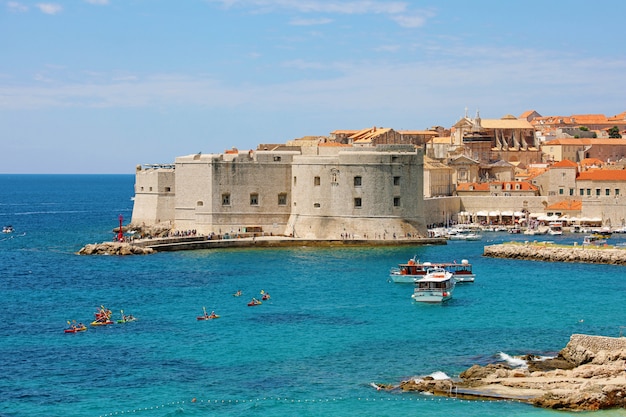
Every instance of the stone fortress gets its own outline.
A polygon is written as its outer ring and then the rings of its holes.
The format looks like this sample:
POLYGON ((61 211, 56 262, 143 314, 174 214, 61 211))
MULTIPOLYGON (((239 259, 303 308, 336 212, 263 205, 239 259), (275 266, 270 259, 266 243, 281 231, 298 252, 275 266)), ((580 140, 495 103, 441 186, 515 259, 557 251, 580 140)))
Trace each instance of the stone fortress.
POLYGON ((132 225, 166 224, 177 231, 193 230, 200 234, 215 234, 232 237, 243 234, 288 236, 309 239, 335 239, 346 238, 391 239, 395 236, 416 237, 426 236, 423 195, 423 158, 421 150, 411 145, 386 145, 373 148, 338 147, 330 146, 308 147, 303 150, 276 149, 240 152, 235 150, 220 154, 199 154, 177 157, 174 164, 143 167, 137 168, 132 225))
POLYGON ((404 131, 375 127, 359 130, 336 130, 328 136, 302 137, 283 144, 260 144, 256 150, 240 151, 234 148, 219 154, 195 154, 177 157, 174 163, 138 166, 136 172, 135 199, 131 224, 138 226, 159 226, 175 231, 194 231, 199 234, 232 237, 243 234, 288 236, 306 239, 382 239, 427 237, 427 225, 461 222, 513 224, 527 222, 531 215, 569 216, 594 222, 595 226, 624 226, 626 214, 626 174, 624 163, 626 140, 608 136, 608 132, 626 130, 626 112, 611 118, 577 116, 594 130, 576 123, 576 117, 543 117, 533 110, 517 118, 508 114, 499 120, 465 116, 449 129, 438 126, 424 131, 404 131))

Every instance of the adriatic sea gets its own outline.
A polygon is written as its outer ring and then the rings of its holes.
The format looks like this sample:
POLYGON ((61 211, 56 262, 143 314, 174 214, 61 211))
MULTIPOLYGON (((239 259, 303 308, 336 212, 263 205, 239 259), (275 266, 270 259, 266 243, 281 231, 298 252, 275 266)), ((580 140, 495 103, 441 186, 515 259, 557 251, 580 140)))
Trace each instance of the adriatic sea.
MULTIPOLYGON (((0 175, 0 224, 14 226, 14 233, 0 235, 0 416, 277 416, 563 416, 573 414, 539 409, 513 401, 472 401, 374 389, 370 383, 397 384, 406 379, 442 372, 453 378, 469 366, 501 361, 501 353, 553 355, 566 345, 572 333, 617 336, 626 322, 626 268, 612 265, 565 264, 483 258, 483 245, 529 237, 486 232, 482 241, 466 242, 451 241, 439 246, 209 250, 159 253, 145 256, 80 256, 75 253, 85 244, 112 240, 120 214, 127 225, 132 215, 134 175, 0 175), (413 257, 434 262, 470 260, 477 276, 475 284, 458 284, 453 299, 442 305, 420 305, 411 301, 412 286, 388 282, 389 269, 413 257), (76 334, 64 334, 68 322, 90 323, 100 305, 112 310, 114 320, 124 312, 139 318, 135 322, 98 327, 76 334), (251 297, 259 298, 262 290, 272 297, 256 308, 246 306, 251 297), (205 308, 220 315, 218 320, 196 321, 205 308), (232 296, 239 289, 242 297, 232 296)), ((624 415, 622 409, 593 413, 600 417, 624 415)), ((582 242, 582 235, 566 234, 558 241, 582 242)), ((611 238, 615 243, 626 240, 619 235, 611 238)))

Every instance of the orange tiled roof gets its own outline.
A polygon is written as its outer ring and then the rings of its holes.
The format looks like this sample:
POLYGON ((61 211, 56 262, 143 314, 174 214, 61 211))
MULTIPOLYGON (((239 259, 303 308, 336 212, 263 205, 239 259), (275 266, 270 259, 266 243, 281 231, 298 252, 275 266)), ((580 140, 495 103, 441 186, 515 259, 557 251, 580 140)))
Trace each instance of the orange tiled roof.
POLYGON ((546 209, 555 210, 582 211, 582 200, 564 200, 548 206, 547 205, 546 209))
POLYGON ((582 172, 577 176, 576 180, 606 181, 626 181, 626 170, 614 170, 598 169, 596 170, 586 171, 582 172))
POLYGON ((541 146, 575 145, 579 146, 598 145, 613 145, 626 146, 626 139, 594 138, 563 138, 561 139, 557 139, 546 142, 541 146))
POLYGON ((343 144, 339 142, 325 142, 318 144, 318 147, 351 147, 351 145, 347 144, 343 144))
POLYGON ((575 162, 568 160, 566 160, 564 159, 552 165, 551 168, 577 168, 578 166, 575 162))
POLYGON ((593 165, 600 166, 604 165, 604 162, 602 160, 595 158, 586 158, 581 161, 581 166, 591 166, 593 165))

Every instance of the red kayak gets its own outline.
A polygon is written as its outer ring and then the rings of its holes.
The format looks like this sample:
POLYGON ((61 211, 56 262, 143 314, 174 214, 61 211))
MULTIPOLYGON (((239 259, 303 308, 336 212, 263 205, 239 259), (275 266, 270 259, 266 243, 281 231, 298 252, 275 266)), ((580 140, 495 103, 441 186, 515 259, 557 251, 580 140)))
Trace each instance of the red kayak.
POLYGON ((262 302, 257 300, 256 302, 254 301, 249 302, 247 305, 250 306, 257 306, 262 304, 262 302))
POLYGON ((213 314, 215 315, 197 316, 197 320, 207 320, 216 319, 220 317, 219 315, 213 314))
POLYGON ((81 332, 87 330, 87 327, 85 326, 81 326, 83 327, 75 327, 69 328, 64 330, 65 333, 74 333, 81 332))

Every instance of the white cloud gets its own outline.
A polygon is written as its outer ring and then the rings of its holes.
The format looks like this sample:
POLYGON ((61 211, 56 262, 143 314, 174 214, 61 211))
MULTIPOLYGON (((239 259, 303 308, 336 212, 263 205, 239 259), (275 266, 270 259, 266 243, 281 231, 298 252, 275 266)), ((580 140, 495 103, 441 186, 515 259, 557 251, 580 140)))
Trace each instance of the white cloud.
POLYGON ((62 6, 58 4, 50 3, 39 3, 35 6, 37 6, 41 12, 46 14, 53 15, 54 15, 62 11, 62 6))
POLYGON ((18 2, 13 1, 9 1, 8 3, 7 1, 7 8, 12 12, 24 12, 28 11, 28 7, 18 2))
POLYGON ((425 25, 427 18, 432 16, 427 13, 421 14, 415 13, 413 14, 408 14, 404 15, 396 14, 390 17, 401 26, 410 28, 421 27, 425 25))
POLYGON ((236 6, 243 7, 247 7, 269 11, 280 9, 287 10, 291 10, 304 13, 328 13, 351 14, 392 14, 405 12, 408 8, 408 3, 403 1, 388 1, 366 0, 340 1, 314 0, 208 0, 208 1, 221 4, 227 8, 236 6))
POLYGON ((109 0, 83 0, 87 3, 95 5, 107 5, 109 4, 109 0))
POLYGON ((329 24, 333 22, 333 20, 328 18, 322 18, 304 19, 300 18, 298 19, 292 19, 289 23, 290 25, 297 26, 307 26, 322 25, 329 24))

